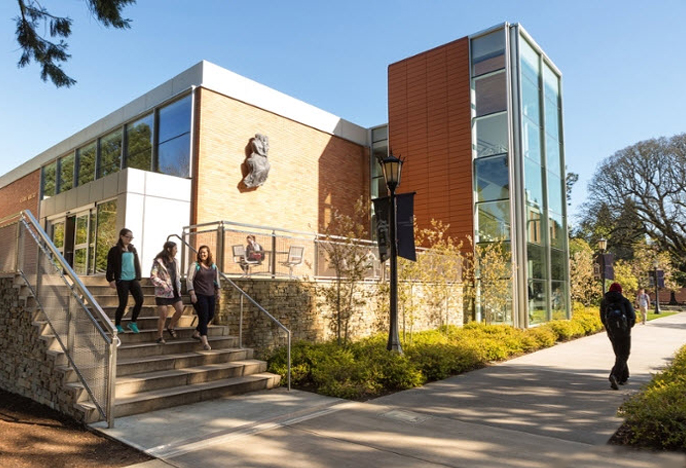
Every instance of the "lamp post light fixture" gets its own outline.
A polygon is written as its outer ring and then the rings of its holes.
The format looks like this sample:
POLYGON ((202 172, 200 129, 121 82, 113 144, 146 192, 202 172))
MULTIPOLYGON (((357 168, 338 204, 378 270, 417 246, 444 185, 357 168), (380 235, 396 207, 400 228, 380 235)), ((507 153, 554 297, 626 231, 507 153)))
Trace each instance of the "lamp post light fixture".
POLYGON ((602 287, 602 291, 603 297, 606 293, 605 276, 605 271, 606 267, 605 262, 605 251, 607 247, 607 240, 604 238, 600 238, 598 242, 598 247, 600 251, 600 272, 602 287))
POLYGON ((655 296, 656 294, 655 303, 655 314, 659 314, 661 313, 659 303, 659 282, 658 275, 659 263, 657 259, 655 259, 654 262, 654 269, 655 291, 655 296))
POLYGON ((390 325, 388 342, 387 347, 388 350, 402 354, 402 350, 399 338, 398 321, 398 292, 397 263, 397 237, 396 214, 396 201, 395 190, 400 184, 403 159, 395 157, 392 152, 385 158, 380 158, 380 163, 382 167, 385 180, 390 193, 390 270, 390 325))

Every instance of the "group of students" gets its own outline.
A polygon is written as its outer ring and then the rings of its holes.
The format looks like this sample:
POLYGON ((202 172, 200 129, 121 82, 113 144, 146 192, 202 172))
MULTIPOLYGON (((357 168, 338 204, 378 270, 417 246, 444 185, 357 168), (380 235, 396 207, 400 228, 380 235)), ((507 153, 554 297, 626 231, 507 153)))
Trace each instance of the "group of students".
MULTIPOLYGON (((122 318, 127 305, 129 292, 133 297, 135 302, 127 328, 134 333, 139 333, 137 320, 143 304, 143 293, 140 285, 141 269, 138 254, 131 242, 133 238, 131 230, 124 228, 119 233, 119 241, 108 251, 106 277, 110 287, 117 290, 119 302, 115 314, 115 326, 118 333, 125 333, 121 324, 122 318)), ((151 280, 154 286, 158 317, 156 343, 165 344, 164 331, 170 307, 174 312, 166 329, 171 338, 177 339, 178 334, 175 328, 183 312, 179 266, 176 260, 177 244, 168 240, 154 259, 150 274, 151 280)), ((206 351, 211 349, 207 338, 208 326, 214 316, 217 295, 220 288, 219 273, 208 246, 202 244, 197 252, 196 261, 191 264, 186 279, 187 290, 198 317, 198 325, 193 333, 192 338, 200 341, 206 351)))

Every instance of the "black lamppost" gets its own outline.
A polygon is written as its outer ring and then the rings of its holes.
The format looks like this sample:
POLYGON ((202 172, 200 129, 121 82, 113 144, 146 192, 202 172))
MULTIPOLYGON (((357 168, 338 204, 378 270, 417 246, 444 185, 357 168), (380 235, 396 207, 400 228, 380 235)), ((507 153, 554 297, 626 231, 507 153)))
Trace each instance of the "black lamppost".
POLYGON ((605 251, 607 247, 607 241, 604 237, 598 240, 598 247, 600 251, 600 273, 602 285, 602 290, 603 298, 606 292, 605 286, 605 271, 606 267, 605 262, 605 251))
POLYGON ((397 240, 396 217, 396 202, 395 191, 400 183, 403 160, 393 155, 391 151, 389 156, 380 159, 384 175, 390 194, 390 305, 390 328, 387 349, 402 354, 402 350, 399 338, 398 321, 398 295, 397 288, 398 284, 397 273, 397 240))
POLYGON ((654 264, 654 269, 655 291, 655 296, 656 294, 655 303, 655 314, 659 314, 661 313, 659 303, 659 282, 658 275, 659 263, 657 259, 655 259, 654 264))

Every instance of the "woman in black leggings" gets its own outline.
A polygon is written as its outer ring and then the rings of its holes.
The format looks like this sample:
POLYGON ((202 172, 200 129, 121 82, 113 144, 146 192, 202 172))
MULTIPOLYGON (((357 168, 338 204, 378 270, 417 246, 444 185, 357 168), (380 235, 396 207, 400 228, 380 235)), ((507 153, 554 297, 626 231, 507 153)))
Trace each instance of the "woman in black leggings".
POLYGON ((201 341, 205 350, 210 350, 211 348, 208 342, 208 325, 214 316, 215 311, 216 299, 220 286, 219 279, 219 273, 216 266, 213 261, 212 255, 208 246, 204 245, 199 248, 196 261, 190 267, 187 277, 187 289, 194 307, 198 316, 198 326, 191 337, 201 341))
POLYGON ((118 243, 108 251, 106 277, 110 287, 117 290, 119 303, 115 313, 115 325, 118 333, 124 333, 124 329, 121 325, 121 320, 127 305, 129 291, 133 297, 135 302, 130 321, 126 327, 134 333, 139 333, 136 321, 142 307, 144 299, 142 290, 139 282, 141 278, 141 270, 137 251, 131 243, 133 236, 129 229, 124 228, 120 231, 118 243))

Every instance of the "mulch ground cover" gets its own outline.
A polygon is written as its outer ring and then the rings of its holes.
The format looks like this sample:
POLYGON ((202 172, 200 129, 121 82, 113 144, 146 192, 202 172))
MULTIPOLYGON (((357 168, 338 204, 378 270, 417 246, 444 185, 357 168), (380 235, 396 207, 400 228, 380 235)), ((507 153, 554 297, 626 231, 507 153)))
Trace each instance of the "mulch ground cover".
POLYGON ((122 467, 151 460, 149 456, 131 447, 92 432, 76 421, 50 408, 18 395, 0 390, 0 467, 25 468, 51 467, 89 468, 93 467, 106 468, 122 467))

